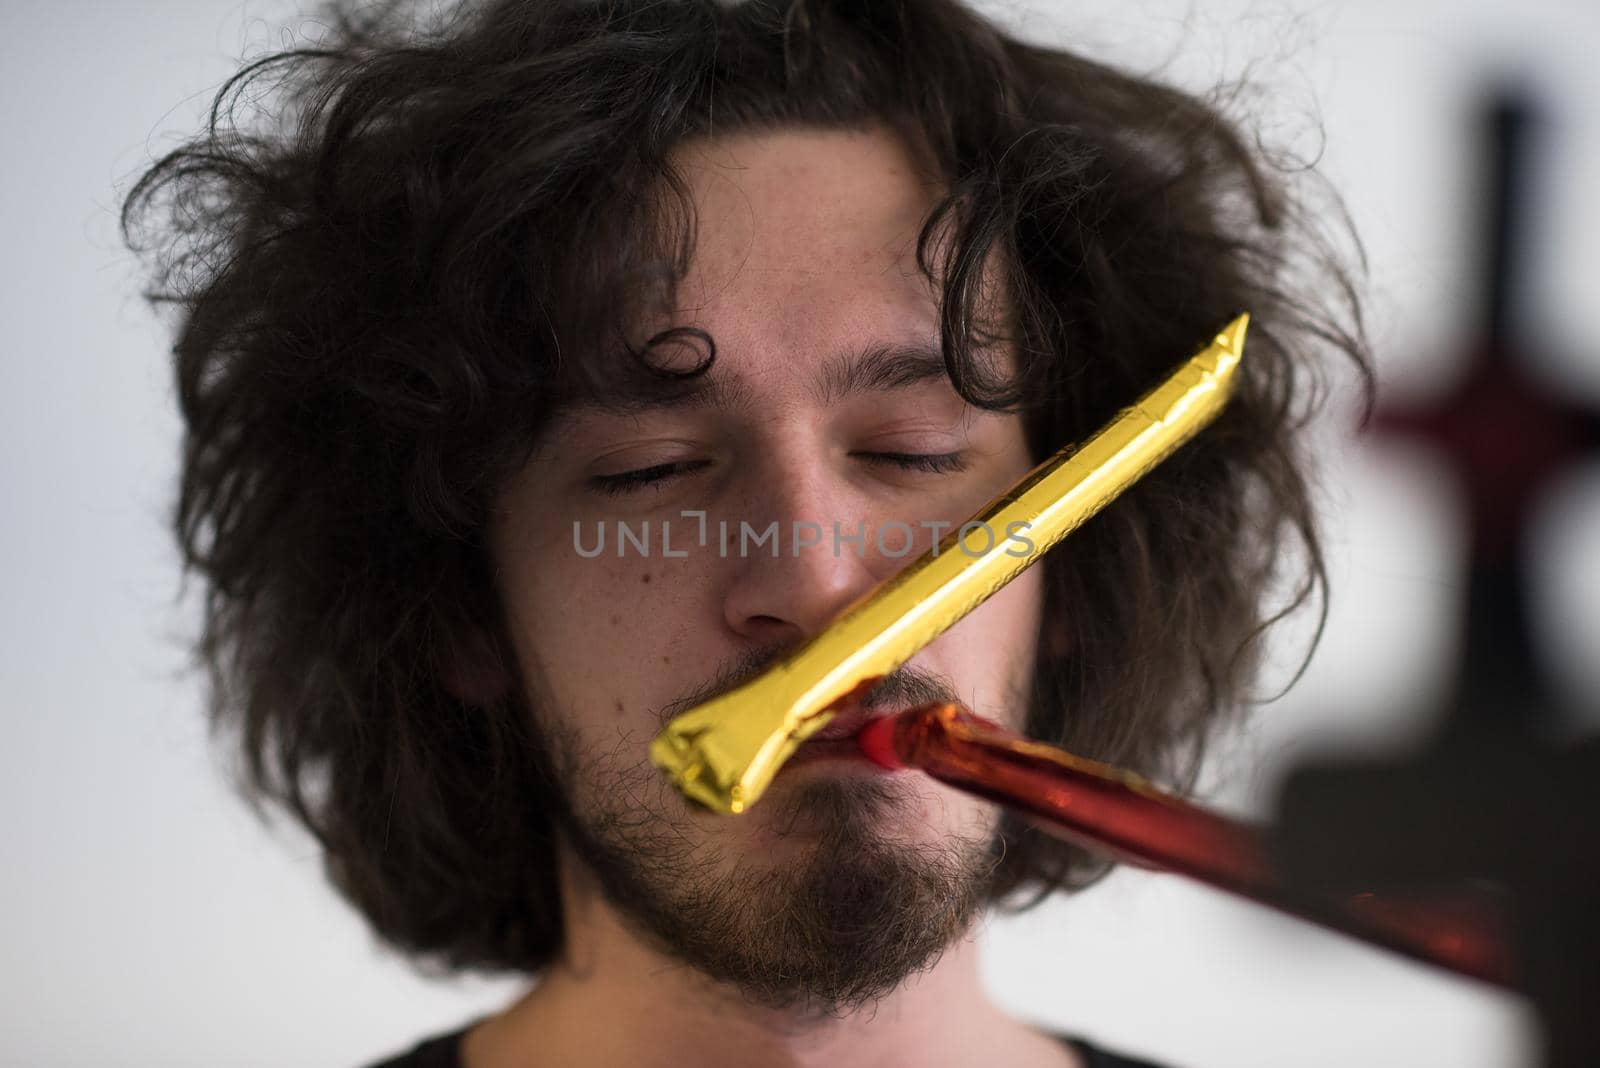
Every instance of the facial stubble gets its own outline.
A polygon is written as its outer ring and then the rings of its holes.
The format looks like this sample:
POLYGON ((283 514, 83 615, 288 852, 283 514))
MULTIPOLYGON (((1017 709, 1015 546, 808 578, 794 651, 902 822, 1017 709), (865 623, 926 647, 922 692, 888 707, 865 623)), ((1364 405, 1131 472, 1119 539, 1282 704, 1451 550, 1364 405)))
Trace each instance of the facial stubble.
POLYGON ((949 946, 968 932, 982 907, 999 850, 995 823, 978 839, 952 833, 933 843, 898 840, 888 829, 921 803, 910 777, 811 776, 768 793, 761 816, 783 848, 735 858, 705 830, 705 819, 755 819, 757 814, 698 818, 646 760, 626 761, 627 746, 587 761, 577 759, 576 737, 552 737, 564 806, 557 816, 563 839, 598 891, 636 935, 749 1003, 803 1019, 847 1016, 881 1000, 910 976, 932 967, 949 946))

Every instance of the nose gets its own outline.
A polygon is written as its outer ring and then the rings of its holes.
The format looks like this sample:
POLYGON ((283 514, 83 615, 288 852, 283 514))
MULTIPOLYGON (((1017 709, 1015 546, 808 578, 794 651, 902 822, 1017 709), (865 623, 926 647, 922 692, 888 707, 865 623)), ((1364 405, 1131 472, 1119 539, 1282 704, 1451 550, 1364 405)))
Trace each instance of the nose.
POLYGON ((750 538, 737 538, 731 534, 737 523, 731 519, 728 551, 730 575, 723 599, 725 622, 737 634, 760 647, 786 648, 813 637, 831 623, 843 609, 883 579, 863 505, 848 492, 835 492, 824 475, 813 473, 805 477, 768 476, 762 492, 747 499, 749 508, 764 519, 750 522, 750 538), (777 537, 776 556, 771 542, 753 543, 775 520, 777 537))

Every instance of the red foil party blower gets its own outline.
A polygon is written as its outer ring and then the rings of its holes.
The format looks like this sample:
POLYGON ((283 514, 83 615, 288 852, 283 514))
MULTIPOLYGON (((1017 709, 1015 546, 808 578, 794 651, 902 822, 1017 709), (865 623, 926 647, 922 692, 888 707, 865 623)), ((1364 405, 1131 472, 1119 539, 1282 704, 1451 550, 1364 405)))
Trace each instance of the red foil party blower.
POLYGON ((872 721, 860 731, 855 740, 865 756, 888 769, 913 768, 964 792, 994 801, 1047 833, 1136 866, 1181 875, 1458 974, 1509 988, 1515 984, 1507 915, 1502 901, 1489 888, 1456 887, 1446 894, 1400 898, 1370 893, 1314 895, 1288 888, 1272 869, 1267 831, 1180 800, 1134 774, 1014 734, 954 704, 936 702, 872 721))

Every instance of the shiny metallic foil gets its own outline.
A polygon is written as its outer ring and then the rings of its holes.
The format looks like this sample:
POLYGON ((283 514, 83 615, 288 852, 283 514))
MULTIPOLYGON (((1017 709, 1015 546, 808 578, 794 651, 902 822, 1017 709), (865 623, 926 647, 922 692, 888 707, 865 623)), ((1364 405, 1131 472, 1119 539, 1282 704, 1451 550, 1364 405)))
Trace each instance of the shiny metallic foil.
POLYGON ((991 596, 1214 419, 1230 395, 1248 324, 1247 314, 1226 325, 1210 343, 1081 446, 1068 446, 1035 468, 968 520, 986 527, 968 531, 965 542, 959 527, 933 549, 849 607, 835 623, 757 678, 670 721, 651 744, 650 758, 687 797, 721 813, 741 813, 760 798, 781 766, 805 739, 832 719, 831 706, 866 691, 991 596), (1020 529, 1033 546, 1029 553, 1006 534, 1020 529))

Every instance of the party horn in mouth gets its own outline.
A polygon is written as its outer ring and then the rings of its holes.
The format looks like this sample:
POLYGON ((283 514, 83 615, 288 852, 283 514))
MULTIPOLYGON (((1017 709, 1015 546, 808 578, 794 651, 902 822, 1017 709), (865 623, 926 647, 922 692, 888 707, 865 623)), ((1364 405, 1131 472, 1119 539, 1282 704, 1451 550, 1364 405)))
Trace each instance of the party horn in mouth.
POLYGON ((832 706, 867 691, 1005 585, 1213 420, 1230 397, 1249 319, 1240 314, 1202 349, 1083 444, 1064 448, 1032 470, 929 551, 846 609, 834 623, 756 678, 671 719, 651 743, 650 758, 686 796, 715 811, 735 815, 759 800, 780 767, 810 735, 828 724, 832 706), (1026 531, 1027 539, 995 538, 994 531, 1026 531))
POLYGON ((861 753, 887 769, 915 768, 948 786, 995 803, 1046 833, 1127 864, 1187 877, 1402 955, 1510 989, 1517 988, 1513 918, 1504 892, 1468 882, 1404 895, 1372 892, 1334 893, 1289 885, 1272 858, 1272 828, 1235 819, 1188 802, 1131 773, 1016 734, 961 707, 941 701, 872 720, 855 738, 861 753))

